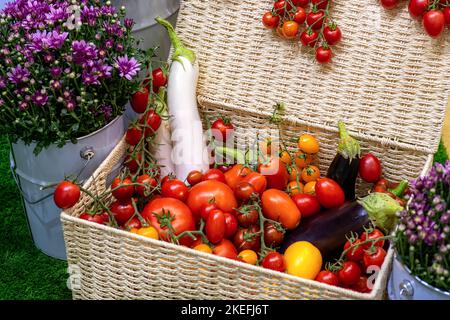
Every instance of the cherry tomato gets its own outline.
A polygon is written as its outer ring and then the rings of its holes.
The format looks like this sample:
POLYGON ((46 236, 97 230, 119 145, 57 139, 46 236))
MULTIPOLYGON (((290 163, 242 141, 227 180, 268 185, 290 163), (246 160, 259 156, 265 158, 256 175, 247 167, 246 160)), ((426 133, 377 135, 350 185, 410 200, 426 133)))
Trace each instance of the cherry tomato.
POLYGON ((262 21, 265 27, 270 29, 274 29, 278 27, 279 21, 280 20, 279 16, 271 14, 273 13, 269 11, 270 12, 266 12, 263 16, 262 21))
POLYGON ((273 7, 275 12, 276 13, 281 16, 283 16, 287 10, 288 11, 292 9, 292 8, 289 2, 287 1, 281 0, 276 2, 275 2, 273 7))
POLYGON ((214 246, 213 250, 213 254, 223 257, 233 259, 237 259, 237 256, 238 252, 236 248, 231 241, 227 239, 224 239, 216 245, 214 246))
POLYGON ((229 165, 217 165, 217 169, 219 169, 222 173, 226 173, 230 168, 231 170, 231 166, 229 165))
POLYGON ((324 17, 325 15, 323 11, 321 10, 320 10, 316 12, 312 11, 308 13, 306 20, 309 27, 315 30, 317 30, 321 29, 324 22, 324 17))
MULTIPOLYGON (((195 231, 195 220, 188 206, 179 200, 174 198, 157 198, 148 203, 144 208, 141 215, 145 219, 157 230, 162 240, 166 241, 170 241, 168 233, 168 227, 169 219, 175 236, 187 231, 195 231)), ((178 240, 182 246, 183 245, 189 246, 193 241, 190 236, 187 235, 178 240)))
POLYGON ((82 219, 100 224, 107 224, 109 221, 109 215, 105 212, 100 214, 95 214, 83 213, 78 217, 82 219))
POLYGON ((315 155, 305 153, 301 151, 300 151, 295 154, 295 158, 294 160, 297 167, 297 169, 302 169, 311 164, 315 161, 315 155))
POLYGON ((419 18, 420 17, 427 11, 429 3, 429 0, 410 0, 409 3, 408 8, 409 14, 410 12, 411 17, 415 18, 419 18))
POLYGON ((225 118, 220 118, 213 122, 214 123, 210 126, 213 131, 213 136, 218 140, 222 142, 225 142, 233 136, 234 132, 234 128, 229 119, 225 118))
POLYGON ((237 210, 235 211, 238 222, 240 226, 246 228, 257 223, 259 220, 259 214, 257 210, 254 206, 250 205, 244 205, 237 210))
POLYGON ((330 271, 326 270, 323 270, 319 272, 320 273, 316 276, 315 280, 319 282, 334 286, 338 286, 339 284, 339 280, 336 274, 330 271))
POLYGON ((132 107, 133 110, 137 113, 144 113, 147 109, 148 102, 149 98, 149 93, 150 95, 148 88, 144 87, 138 91, 131 96, 131 100, 130 103, 132 107))
POLYGON ((200 214, 200 215, 202 219, 206 222, 208 218, 211 211, 219 209, 218 208, 218 206, 213 202, 205 204, 201 209, 200 214))
POLYGON ((446 28, 450 28, 450 7, 445 7, 444 9, 443 7, 443 12, 446 26, 448 27, 446 28))
POLYGON ((292 20, 298 24, 303 24, 306 20, 306 13, 305 9, 299 6, 298 8, 297 6, 297 10, 294 14, 292 18, 292 20))
MULTIPOLYGON (((303 134, 299 137, 298 142, 298 146, 299 150, 307 154, 315 154, 319 152, 319 144, 316 138, 313 136, 309 134, 303 134)), ((302 168, 304 167, 300 166, 298 166, 302 168)))
POLYGON ((299 25, 297 22, 293 21, 285 21, 282 26, 282 32, 285 38, 288 39, 292 39, 296 37, 298 33, 299 29, 299 25))
POLYGON ((444 31, 445 25, 445 18, 443 12, 439 10, 434 9, 425 13, 423 17, 423 24, 424 28, 428 35, 434 38, 435 38, 439 37, 442 32, 444 31))
POLYGON ((140 229, 142 227, 141 220, 140 222, 139 218, 135 217, 136 218, 132 218, 129 222, 125 224, 125 226, 128 230, 133 229, 140 229))
POLYGON ((146 128, 144 131, 144 133, 146 137, 153 136, 159 128, 161 124, 162 121, 160 116, 153 110, 155 109, 151 109, 147 112, 140 118, 139 123, 144 126, 145 124, 146 128))
POLYGON ((258 257, 255 251, 251 250, 242 250, 238 255, 238 259, 244 262, 249 264, 256 265, 258 260, 258 257))
MULTIPOLYGON (((364 255, 364 249, 363 245, 358 245, 360 246, 354 247, 355 248, 349 250, 346 254, 347 259, 353 261, 357 262, 361 261, 364 255)), ((347 241, 344 246, 344 250, 348 250, 351 246, 355 246, 362 242, 359 238, 352 243, 349 242, 351 241, 347 241)))
POLYGON ((316 55, 315 55, 317 62, 319 62, 321 64, 325 64, 331 61, 332 56, 332 52, 331 48, 329 48, 321 46, 316 49, 316 55))
POLYGON ((240 164, 236 164, 224 174, 227 185, 232 189, 236 189, 235 188, 239 182, 240 183, 252 170, 251 169, 240 164))
POLYGON ((290 181, 287 186, 286 191, 290 196, 291 196, 303 193, 304 186, 303 183, 295 181, 290 181))
POLYGON ((233 237, 234 236, 238 229, 238 223, 237 219, 233 214, 229 213, 225 212, 227 213, 224 213, 225 219, 225 233, 224 237, 229 238, 233 237))
POLYGON ((321 269, 322 265, 322 257, 320 251, 315 246, 310 243, 306 241, 299 241, 290 245, 285 251, 284 256, 286 263, 286 269, 287 273, 293 275, 307 279, 315 279, 321 269))
POLYGON ((199 216, 201 211, 202 207, 208 204, 212 201, 216 204, 218 208, 224 212, 232 212, 233 209, 238 207, 236 199, 232 190, 227 185, 216 180, 207 180, 199 183, 192 187, 190 191, 188 196, 187 203, 193 214, 199 216))
POLYGON ((284 230, 278 230, 276 226, 270 222, 266 222, 264 225, 264 241, 266 245, 266 246, 273 247, 277 247, 281 244, 284 239, 284 230))
POLYGON ((368 286, 368 278, 365 276, 360 276, 360 277, 356 283, 350 286, 350 289, 361 293, 370 293, 372 289, 371 290, 368 286))
POLYGON ((305 7, 309 4, 310 0, 292 0, 292 4, 295 6, 299 6, 304 8, 305 7))
POLYGON ((63 181, 59 183, 54 192, 53 198, 56 205, 57 206, 62 209, 67 209, 73 207, 78 201, 80 197, 80 187, 74 183, 69 181, 63 181))
POLYGON ((185 202, 187 198, 189 190, 185 183, 178 179, 169 179, 171 180, 167 180, 163 185, 162 183, 161 191, 161 195, 164 197, 168 197, 177 199, 181 201, 185 202))
POLYGON ((280 222, 285 229, 291 230, 297 227, 300 222, 301 218, 301 214, 296 205, 290 197, 285 192, 275 189, 267 189, 263 194, 261 198, 262 208, 264 216, 269 219, 280 222))
POLYGON ((361 270, 357 263, 353 261, 347 261, 343 263, 343 268, 336 272, 340 283, 344 285, 349 286, 355 284, 359 279, 361 274, 361 270))
POLYGON ((159 235, 157 229, 151 226, 147 227, 145 227, 139 228, 136 233, 145 237, 157 240, 159 239, 159 235))
POLYGON ((380 160, 375 156, 369 153, 363 156, 360 160, 359 165, 359 174, 364 181, 371 183, 375 183, 379 181, 381 177, 382 171, 380 160))
POLYGON ((202 244, 197 245, 193 247, 193 249, 199 251, 207 253, 213 253, 213 251, 209 245, 205 244, 202 243, 202 244))
POLYGON ((237 199, 243 201, 247 201, 256 193, 254 188, 253 185, 247 182, 244 181, 239 183, 236 187, 234 191, 234 193, 237 199))
POLYGON ((286 169, 288 169, 289 177, 289 181, 297 181, 297 177, 298 177, 300 181, 301 177, 298 168, 295 166, 291 166, 286 169))
POLYGON ((187 177, 187 182, 192 186, 193 186, 202 181, 203 175, 200 171, 194 170, 189 173, 187 177))
POLYGON ((313 165, 309 165, 303 169, 301 175, 301 177, 305 183, 312 182, 310 181, 315 181, 320 178, 320 172, 318 167, 313 165))
POLYGON ((251 184, 254 189, 254 191, 261 195, 266 189, 267 185, 267 180, 265 176, 259 173, 255 172, 250 172, 243 178, 242 182, 245 182, 251 184))
POLYGON ((261 245, 261 239, 259 227, 257 225, 253 225, 248 228, 239 229, 236 233, 233 239, 233 242, 238 251, 249 249, 254 251, 259 252, 261 245))
POLYGON ((143 136, 143 131, 140 129, 136 127, 129 127, 126 133, 126 141, 129 145, 134 146, 136 146, 141 140, 143 136))
POLYGON ((125 201, 116 201, 111 204, 110 209, 114 217, 119 225, 123 225, 134 216, 135 212, 135 210, 131 199, 129 199, 125 201))
POLYGON ((172 180, 177 178, 174 175, 170 174, 165 176, 164 176, 161 181, 161 185, 165 184, 167 181, 172 180))
POLYGON ((226 182, 224 173, 220 170, 215 168, 211 169, 209 169, 202 177, 202 181, 213 180, 215 180, 221 182, 225 184, 226 182))
POLYGON ((323 10, 327 8, 328 4, 331 3, 331 0, 311 0, 311 2, 312 4, 317 6, 318 9, 323 9, 323 10))
POLYGON ((262 266, 267 269, 270 269, 275 271, 284 272, 286 269, 286 265, 285 260, 283 255, 277 252, 269 252, 264 258, 262 262, 262 266))
POLYGON ((341 39, 342 38, 342 34, 340 28, 335 25, 330 25, 332 26, 326 26, 323 31, 323 35, 328 45, 334 45, 338 43, 341 39))
POLYGON ((307 46, 314 47, 317 41, 319 36, 317 32, 311 29, 306 29, 308 30, 303 31, 300 37, 301 43, 305 46, 307 46))
POLYGON ((284 150, 280 152, 279 155, 280 160, 287 166, 291 165, 292 161, 291 157, 288 151, 284 150))
POLYGON ((218 243, 224 238, 226 225, 225 222, 225 216, 221 210, 217 210, 217 209, 210 212, 206 221, 205 227, 206 235, 209 241, 214 244, 218 243))
MULTIPOLYGON (((368 233, 364 231, 365 232, 362 232, 360 236, 361 242, 364 242, 368 240, 374 240, 385 236, 384 235, 379 229, 374 229, 374 230, 368 233)), ((385 240, 377 240, 379 241, 374 241, 374 244, 372 245, 379 247, 383 247, 385 242, 383 241, 385 240)), ((368 244, 363 245, 364 249, 367 249, 371 247, 373 242, 366 243, 368 244)))
POLYGON ((155 90, 156 93, 160 87, 166 86, 167 82, 167 77, 164 73, 164 72, 161 68, 157 68, 152 71, 153 87, 155 90))
POLYGON ((398 4, 399 0, 380 0, 381 4, 384 8, 389 10, 395 8, 398 4))
POLYGON ((383 248, 379 247, 375 247, 375 252, 371 252, 371 250, 370 249, 365 252, 363 257, 363 261, 366 271, 371 266, 376 266, 381 268, 387 253, 386 252, 383 248))
POLYGON ((315 187, 315 191, 319 202, 322 206, 328 209, 333 208, 341 206, 345 201, 345 196, 344 192, 340 186, 333 180, 329 178, 322 178, 317 180, 315 187))
POLYGON ((132 178, 127 177, 123 179, 122 180, 119 176, 112 181, 111 187, 112 191, 112 195, 118 200, 126 200, 131 199, 135 191, 135 187, 131 184, 133 183, 131 179, 132 178))
POLYGON ((265 176, 267 180, 267 188, 271 188, 275 189, 284 190, 286 187, 289 179, 289 175, 287 171, 286 166, 278 157, 273 157, 266 163, 260 164, 258 167, 258 172, 265 176))
POLYGON ((128 154, 125 159, 124 162, 125 166, 128 167, 128 168, 132 174, 135 174, 139 169, 140 165, 142 165, 142 154, 140 153, 136 153, 135 155, 131 154, 128 154))
POLYGON ((308 217, 312 216, 316 214, 320 211, 320 204, 316 196, 308 194, 300 194, 292 196, 293 203, 294 202, 301 213, 302 217, 308 217))
POLYGON ((309 194, 314 195, 316 194, 315 189, 316 181, 312 181, 305 184, 303 191, 305 194, 309 194))
POLYGON ((146 197, 148 196, 157 188, 158 184, 157 180, 153 177, 149 176, 151 175, 144 174, 144 175, 139 176, 136 181, 136 182, 146 186, 136 186, 135 189, 137 194, 142 197, 146 197))

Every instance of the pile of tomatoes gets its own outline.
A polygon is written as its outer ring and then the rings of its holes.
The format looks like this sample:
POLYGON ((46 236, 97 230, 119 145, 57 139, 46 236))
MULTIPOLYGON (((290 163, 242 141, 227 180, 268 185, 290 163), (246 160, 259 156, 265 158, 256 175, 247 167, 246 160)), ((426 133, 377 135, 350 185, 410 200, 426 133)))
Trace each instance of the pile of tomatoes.
POLYGON ((338 43, 342 37, 341 31, 337 25, 330 17, 329 8, 332 0, 280 0, 274 2, 273 9, 264 14, 262 20, 265 27, 276 30, 279 36, 291 40, 299 38, 303 46, 314 48, 316 61, 322 64, 330 62, 332 57, 332 51, 330 47, 338 43), (306 26, 304 30, 301 30, 302 26, 306 26), (310 7, 309 11, 306 7, 310 7))
MULTIPOLYGON (((450 0, 409 0, 408 9, 412 18, 417 19, 421 19, 424 28, 428 35, 434 38, 440 37, 446 26, 450 28, 450 0)), ((396 8, 400 1, 398 0, 379 0, 382 6, 387 9, 392 9, 396 8)))

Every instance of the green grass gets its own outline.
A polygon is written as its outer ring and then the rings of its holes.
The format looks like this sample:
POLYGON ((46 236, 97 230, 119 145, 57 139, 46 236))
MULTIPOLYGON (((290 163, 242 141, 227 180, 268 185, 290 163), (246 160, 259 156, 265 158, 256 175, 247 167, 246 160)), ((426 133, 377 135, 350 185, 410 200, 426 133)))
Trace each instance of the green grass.
POLYGON ((4 137, 0 137, 0 262, 0 300, 5 299, 71 299, 71 294, 66 286, 67 272, 66 274, 67 263, 48 257, 39 251, 33 244, 28 228, 18 191, 12 178, 9 167, 9 147, 7 141, 4 137))

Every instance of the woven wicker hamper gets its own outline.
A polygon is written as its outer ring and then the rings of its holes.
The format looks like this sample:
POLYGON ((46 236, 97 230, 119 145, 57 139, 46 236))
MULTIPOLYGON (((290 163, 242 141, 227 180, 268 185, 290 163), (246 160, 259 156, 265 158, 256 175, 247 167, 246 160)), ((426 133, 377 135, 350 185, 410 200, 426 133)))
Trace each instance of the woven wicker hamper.
MULTIPOLYGON (((381 158, 386 179, 414 178, 428 170, 438 145, 447 100, 450 77, 447 67, 450 63, 449 44, 444 37, 439 40, 429 39, 417 22, 411 20, 406 9, 385 11, 377 0, 359 1, 333 1, 332 14, 343 30, 344 40, 335 49, 334 62, 326 66, 317 65, 297 42, 279 39, 274 33, 261 27, 261 16, 272 4, 271 0, 186 0, 182 2, 176 29, 185 44, 196 51, 200 66, 198 101, 203 119, 220 115, 229 115, 237 129, 237 139, 242 142, 272 128, 268 121, 276 102, 285 102, 287 110, 282 129, 284 139, 294 151, 296 139, 303 131, 312 132, 320 141, 319 168, 324 172, 334 156, 338 140, 337 119, 344 120, 353 136, 360 140, 364 152, 369 150, 381 158)), ((391 248, 370 294, 362 294, 219 257, 90 222, 78 218, 90 200, 83 195, 81 201, 71 210, 62 213, 69 268, 77 271, 80 283, 72 288, 74 299, 383 299, 393 255, 391 248)), ((85 186, 90 191, 107 189, 111 170, 123 160, 127 144, 123 139, 85 186)), ((358 190, 361 195, 369 187, 358 181, 358 190)))

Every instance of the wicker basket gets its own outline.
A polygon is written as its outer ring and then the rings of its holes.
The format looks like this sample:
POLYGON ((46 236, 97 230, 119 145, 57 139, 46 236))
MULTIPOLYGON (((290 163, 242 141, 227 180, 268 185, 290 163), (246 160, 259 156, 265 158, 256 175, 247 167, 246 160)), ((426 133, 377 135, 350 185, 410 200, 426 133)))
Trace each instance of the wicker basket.
MULTIPOLYGON (((313 132, 320 142, 320 169, 324 172, 334 156, 338 138, 336 125, 339 118, 345 120, 352 135, 361 140, 363 151, 369 150, 382 159, 385 176, 389 179, 414 178, 429 168, 440 137, 450 81, 450 74, 446 67, 450 64, 449 43, 445 39, 431 40, 417 23, 411 20, 406 10, 383 11, 377 0, 361 1, 334 1, 333 14, 343 31, 344 39, 336 49, 333 63, 327 66, 318 66, 298 43, 279 39, 276 35, 261 27, 260 17, 273 1, 233 0, 184 0, 181 6, 177 24, 177 31, 186 44, 197 52, 201 71, 198 89, 199 106, 204 119, 222 114, 231 116, 241 142, 255 136, 255 130, 268 130, 268 120, 275 102, 285 101, 287 109, 282 135, 293 150, 296 136, 306 131, 313 132)), ((73 287, 73 298, 79 299, 383 299, 392 259, 391 249, 379 274, 371 294, 361 294, 230 260, 78 219, 90 199, 84 196, 76 207, 62 215, 69 267, 79 271, 79 286, 73 287)), ((86 184, 86 189, 101 191, 107 188, 111 169, 123 159, 126 145, 123 140, 86 184)), ((359 193, 368 187, 358 182, 359 193)))

